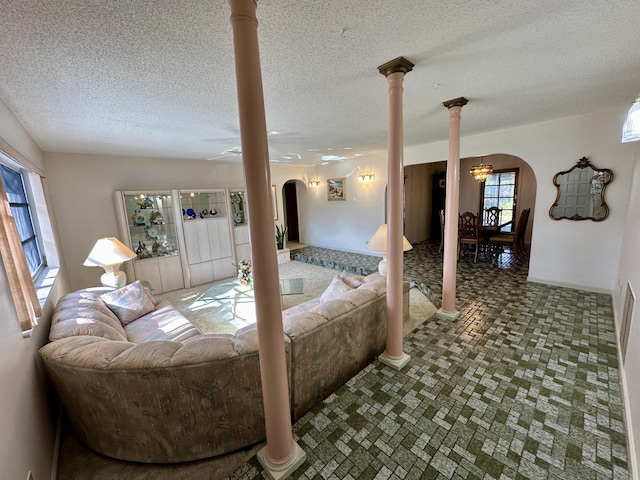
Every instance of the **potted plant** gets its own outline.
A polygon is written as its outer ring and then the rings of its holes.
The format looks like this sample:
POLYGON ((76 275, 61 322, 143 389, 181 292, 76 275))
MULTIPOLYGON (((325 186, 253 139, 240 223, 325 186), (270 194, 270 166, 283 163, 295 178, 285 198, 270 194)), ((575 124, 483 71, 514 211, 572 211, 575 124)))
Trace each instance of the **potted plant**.
POLYGON ((276 241, 277 247, 279 250, 284 248, 285 236, 288 231, 288 228, 281 224, 280 226, 276 225, 276 241))

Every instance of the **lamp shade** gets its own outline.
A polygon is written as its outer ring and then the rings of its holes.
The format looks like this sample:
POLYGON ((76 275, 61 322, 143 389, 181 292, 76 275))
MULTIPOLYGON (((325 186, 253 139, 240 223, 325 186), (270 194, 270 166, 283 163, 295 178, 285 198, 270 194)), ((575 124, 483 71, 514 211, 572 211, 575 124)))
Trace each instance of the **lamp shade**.
MULTIPOLYGON (((387 224, 382 224, 376 231, 372 237, 369 241, 366 246, 367 249, 381 253, 387 253, 387 224)), ((407 239, 403 236, 403 251, 407 251, 412 249, 412 246, 407 239)))
POLYGON ((102 267, 106 265, 119 265, 124 262, 132 259, 136 257, 135 253, 115 237, 106 237, 98 240, 82 265, 87 266, 98 266, 102 267))
POLYGON ((633 103, 628 112, 626 120, 623 126, 622 137, 622 142, 625 143, 640 140, 640 95, 633 103))

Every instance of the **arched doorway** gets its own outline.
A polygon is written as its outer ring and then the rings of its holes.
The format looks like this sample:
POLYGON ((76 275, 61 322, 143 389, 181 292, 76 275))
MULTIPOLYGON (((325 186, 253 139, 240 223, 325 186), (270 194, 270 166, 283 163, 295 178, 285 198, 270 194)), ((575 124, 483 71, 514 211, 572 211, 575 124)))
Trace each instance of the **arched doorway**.
POLYGON ((301 185, 304 189, 304 183, 297 180, 288 180, 283 185, 282 190, 284 225, 288 228, 287 241, 291 243, 300 243, 300 228, 298 202, 298 189, 301 185))
MULTIPOLYGON (((405 177, 405 234, 411 243, 415 243, 426 240, 440 241, 440 225, 438 213, 444 206, 446 194, 446 161, 428 163, 406 166, 404 171, 405 177)), ((527 162, 517 156, 506 154, 493 154, 480 156, 461 158, 460 163, 460 174, 459 213, 469 211, 478 214, 483 210, 484 190, 481 182, 476 182, 469 172, 470 168, 481 163, 492 164, 495 171, 517 171, 518 184, 514 193, 514 218, 518 219, 523 209, 531 208, 529 224, 526 231, 525 243, 531 243, 537 184, 535 174, 527 162)))

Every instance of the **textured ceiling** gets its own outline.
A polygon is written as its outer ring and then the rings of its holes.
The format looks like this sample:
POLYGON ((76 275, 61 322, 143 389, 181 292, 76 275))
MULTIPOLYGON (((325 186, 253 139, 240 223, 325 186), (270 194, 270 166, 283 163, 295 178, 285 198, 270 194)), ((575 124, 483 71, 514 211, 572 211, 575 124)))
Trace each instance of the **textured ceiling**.
MULTIPOLYGON (((640 91, 640 2, 636 0, 490 0, 262 0, 258 2, 259 35, 267 122, 269 141, 272 161, 319 164, 323 155, 346 157, 387 149, 387 82, 376 67, 401 55, 417 64, 404 81, 404 135, 405 146, 447 139, 448 115, 441 102, 464 95, 471 102, 463 109, 462 132, 466 135, 629 105, 640 91)), ((0 0, 0 96, 44 151, 204 159, 216 157, 229 161, 240 144, 229 6, 225 0, 0 0)))

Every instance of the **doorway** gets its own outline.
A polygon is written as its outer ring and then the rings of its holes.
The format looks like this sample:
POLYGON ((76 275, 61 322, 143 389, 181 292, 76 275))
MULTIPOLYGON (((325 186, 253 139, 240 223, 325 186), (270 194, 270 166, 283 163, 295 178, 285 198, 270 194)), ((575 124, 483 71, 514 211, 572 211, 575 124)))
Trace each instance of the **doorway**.
POLYGON ((283 208, 285 225, 288 229, 288 233, 287 238, 288 242, 294 242, 299 243, 300 239, 298 209, 297 188, 295 180, 288 180, 283 186, 282 192, 283 196, 283 208))

